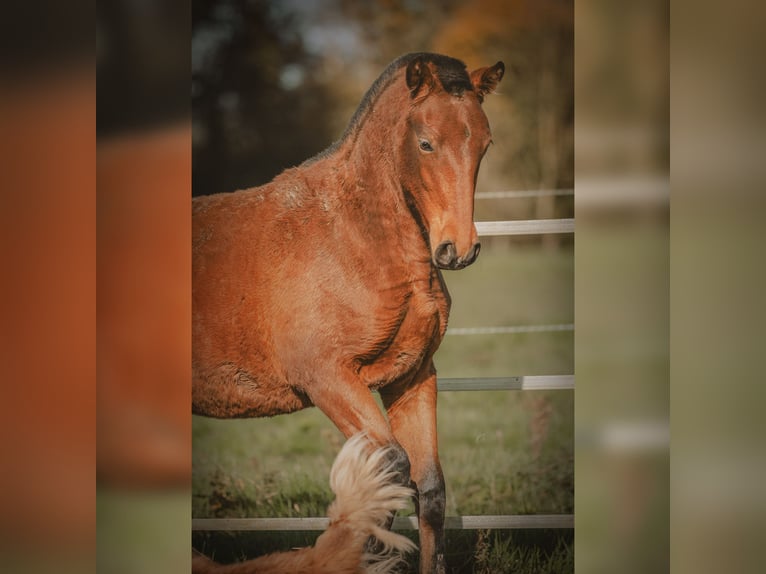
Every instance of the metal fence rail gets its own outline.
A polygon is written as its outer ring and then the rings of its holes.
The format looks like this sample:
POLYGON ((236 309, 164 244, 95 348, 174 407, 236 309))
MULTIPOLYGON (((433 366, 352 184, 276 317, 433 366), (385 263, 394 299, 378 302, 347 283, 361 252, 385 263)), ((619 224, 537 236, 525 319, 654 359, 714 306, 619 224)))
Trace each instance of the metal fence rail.
POLYGON ((500 236, 523 235, 548 234, 573 233, 575 230, 574 219, 544 219, 540 220, 489 221, 481 221, 475 222, 477 232, 479 236, 500 236))
POLYGON ((479 200, 496 199, 520 199, 559 196, 574 196, 574 189, 553 189, 551 190, 529 190, 501 191, 475 192, 475 199, 479 200))
POLYGON ((449 378, 437 379, 437 387, 439 391, 463 391, 496 390, 573 390, 575 385, 574 375, 538 375, 536 376, 516 376, 492 378, 449 378))
POLYGON ((460 336, 465 335, 483 335, 506 334, 538 333, 541 332, 555 332, 574 331, 574 324, 551 324, 549 325, 529 325, 507 326, 477 327, 448 327, 446 335, 460 336))
MULTIPOLYGON (((574 516, 570 514, 563 515, 487 515, 449 516, 445 518, 445 528, 452 530, 501 529, 566 529, 574 527, 574 516)), ((252 518, 192 519, 192 531, 323 531, 329 526, 328 517, 312 517, 310 518, 252 518)), ((392 530, 418 530, 418 521, 415 516, 394 518, 392 530)))

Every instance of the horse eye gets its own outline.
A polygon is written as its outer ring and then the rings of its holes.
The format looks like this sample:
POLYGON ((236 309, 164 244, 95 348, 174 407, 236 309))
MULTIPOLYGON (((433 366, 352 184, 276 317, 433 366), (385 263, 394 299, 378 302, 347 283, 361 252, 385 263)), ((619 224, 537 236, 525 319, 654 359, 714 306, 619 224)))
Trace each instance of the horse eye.
POLYGON ((430 143, 426 140, 421 140, 419 145, 420 149, 427 152, 431 152, 434 151, 433 148, 430 143))

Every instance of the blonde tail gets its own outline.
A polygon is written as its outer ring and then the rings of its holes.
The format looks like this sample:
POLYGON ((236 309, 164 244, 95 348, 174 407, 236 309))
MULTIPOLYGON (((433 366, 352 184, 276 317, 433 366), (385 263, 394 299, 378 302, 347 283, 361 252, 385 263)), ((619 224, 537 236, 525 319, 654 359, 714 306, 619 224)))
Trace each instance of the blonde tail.
POLYGON ((331 471, 330 486, 336 497, 328 509, 329 527, 317 540, 315 546, 294 551, 273 554, 237 564, 221 565, 200 556, 194 557, 192 573, 199 574, 282 574, 287 571, 296 574, 393 574, 403 561, 402 554, 414 550, 416 545, 407 538, 386 529, 389 520, 396 511, 406 507, 413 494, 411 489, 396 483, 399 476, 389 446, 374 447, 364 434, 357 434, 348 440, 336 458, 331 471), (374 552, 365 552, 371 536, 380 543, 374 545, 374 552))
POLYGON ((323 536, 329 534, 334 525, 346 522, 351 529, 357 532, 356 541, 366 545, 370 535, 380 543, 374 545, 375 552, 362 554, 362 571, 371 574, 389 574, 402 562, 402 554, 413 550, 417 547, 410 539, 386 529, 390 518, 399 510, 404 509, 414 494, 412 489, 397 483, 399 472, 395 465, 390 446, 373 447, 364 434, 357 434, 349 439, 337 457, 331 471, 330 484, 336 498, 328 510, 330 528, 323 536))

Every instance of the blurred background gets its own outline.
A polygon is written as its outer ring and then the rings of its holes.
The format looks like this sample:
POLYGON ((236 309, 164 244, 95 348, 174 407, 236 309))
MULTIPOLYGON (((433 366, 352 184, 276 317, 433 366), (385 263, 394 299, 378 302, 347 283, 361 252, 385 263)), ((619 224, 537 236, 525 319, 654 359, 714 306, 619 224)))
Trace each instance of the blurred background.
POLYGON ((576 224, 575 261, 576 320, 575 483, 576 567, 582 572, 667 572, 670 568, 669 493, 670 452, 669 245, 669 19, 667 2, 656 0, 638 3, 576 2, 575 76, 576 224))
POLYGON ((122 0, 97 3, 96 26, 97 105, 96 290, 96 371, 97 375, 96 514, 98 529, 97 572, 124 573, 190 571, 190 497, 191 444, 190 421, 191 334, 190 241, 191 136, 189 90, 189 35, 191 19, 188 1, 141 2, 122 0))

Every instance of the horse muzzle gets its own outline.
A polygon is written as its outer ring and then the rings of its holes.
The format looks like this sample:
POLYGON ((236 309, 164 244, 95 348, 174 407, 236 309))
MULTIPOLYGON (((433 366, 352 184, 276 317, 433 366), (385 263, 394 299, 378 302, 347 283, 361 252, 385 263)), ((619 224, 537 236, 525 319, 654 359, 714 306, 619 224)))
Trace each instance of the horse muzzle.
POLYGON ((481 246, 479 242, 474 243, 465 255, 458 257, 456 248, 454 242, 450 241, 444 241, 437 246, 433 256, 433 260, 437 267, 448 270, 457 270, 462 269, 470 265, 475 261, 479 254, 481 246))

